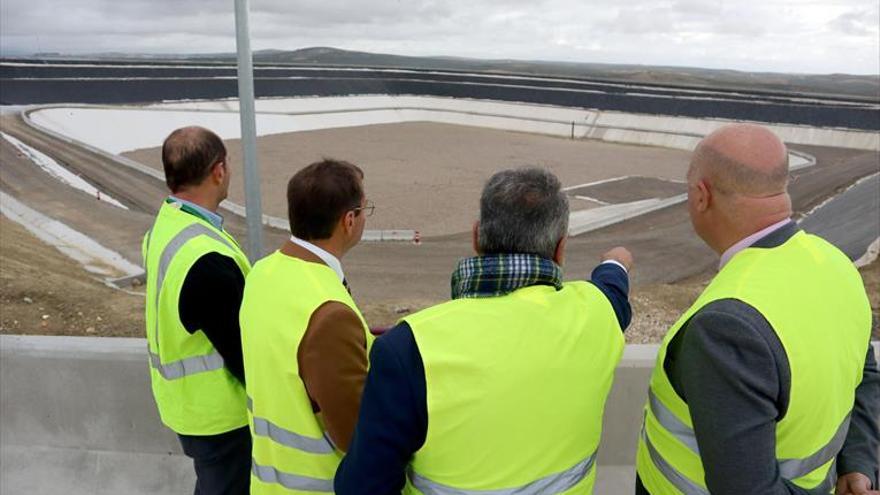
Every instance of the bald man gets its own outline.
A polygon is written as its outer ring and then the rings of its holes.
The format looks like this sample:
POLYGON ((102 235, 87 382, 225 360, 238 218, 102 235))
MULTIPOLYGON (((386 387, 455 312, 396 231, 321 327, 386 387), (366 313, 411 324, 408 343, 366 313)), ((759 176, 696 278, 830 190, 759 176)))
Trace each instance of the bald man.
POLYGON ((694 230, 720 257, 719 272, 700 297, 669 331, 661 345, 652 377, 637 457, 637 494, 828 494, 836 487, 837 494, 876 494, 878 459, 878 414, 880 410, 880 375, 870 346, 871 312, 861 278, 849 259, 826 241, 801 231, 791 219, 791 202, 788 192, 788 153, 783 143, 765 127, 739 124, 722 127, 705 138, 694 151, 688 175, 688 208, 694 230))

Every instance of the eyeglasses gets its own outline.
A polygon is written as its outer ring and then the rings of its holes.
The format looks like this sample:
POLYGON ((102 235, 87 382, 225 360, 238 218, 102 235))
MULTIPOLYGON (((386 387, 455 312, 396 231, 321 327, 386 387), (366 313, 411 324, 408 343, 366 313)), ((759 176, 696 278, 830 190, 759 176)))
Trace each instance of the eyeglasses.
POLYGON ((351 211, 358 212, 363 211, 366 217, 372 216, 375 210, 375 206, 370 200, 366 201, 364 206, 357 207, 352 209, 351 211))

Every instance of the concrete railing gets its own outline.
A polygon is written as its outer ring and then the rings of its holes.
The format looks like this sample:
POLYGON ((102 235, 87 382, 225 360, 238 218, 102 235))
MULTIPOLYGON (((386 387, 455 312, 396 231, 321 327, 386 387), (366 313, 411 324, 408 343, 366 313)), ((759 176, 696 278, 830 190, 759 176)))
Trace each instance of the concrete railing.
MULTIPOLYGON (((0 336, 0 493, 134 494, 191 493, 194 479, 190 460, 182 455, 175 435, 160 424, 150 389, 144 339, 119 338, 22 336, 0 336)), ((606 410, 603 436, 599 456, 597 495, 631 493, 634 481, 634 457, 649 376, 654 364, 657 345, 628 345, 619 366, 606 410)))

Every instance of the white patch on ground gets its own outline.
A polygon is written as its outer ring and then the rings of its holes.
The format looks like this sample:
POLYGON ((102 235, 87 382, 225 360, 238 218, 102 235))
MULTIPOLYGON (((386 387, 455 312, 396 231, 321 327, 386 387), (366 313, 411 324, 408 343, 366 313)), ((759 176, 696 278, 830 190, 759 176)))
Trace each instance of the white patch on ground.
MULTIPOLYGON (((417 231, 408 229, 394 229, 392 230, 364 230, 363 235, 361 240, 367 242, 387 242, 416 241, 417 231)), ((262 224, 284 231, 289 231, 289 219, 263 214, 262 219, 262 224)), ((221 202, 220 206, 225 209, 240 217, 247 218, 246 207, 227 200, 221 202)))
POLYGON ((601 206, 609 206, 611 203, 606 202, 592 197, 580 195, 575 195, 574 197, 580 200, 591 202, 597 204, 601 206))
POLYGON ((630 178, 630 176, 619 176, 617 177, 609 178, 587 183, 571 186, 565 187, 561 190, 568 191, 607 183, 620 181, 626 179, 630 178))
POLYGON ((144 271, 141 267, 127 260, 120 254, 104 246, 82 233, 27 206, 8 194, 0 191, 0 213, 22 226, 42 241, 51 245, 70 258, 80 263, 87 271, 104 277, 137 275, 144 271))
POLYGON ((575 236, 611 225, 654 211, 683 202, 688 198, 685 194, 663 199, 654 198, 584 210, 571 212, 569 222, 569 236, 575 236))
POLYGON ((5 133, 0 132, 3 138, 15 147, 20 152, 26 156, 29 160, 58 181, 83 192, 100 201, 106 202, 114 206, 127 210, 128 208, 114 198, 102 192, 89 183, 84 180, 79 176, 74 174, 50 157, 15 138, 5 133))
POLYGON ((411 242, 418 243, 420 240, 418 231, 412 230, 364 230, 361 241, 378 242, 411 242))
POLYGON ((880 236, 869 245, 869 246, 864 255, 854 262, 855 266, 859 268, 870 264, 876 260, 880 254, 880 236))

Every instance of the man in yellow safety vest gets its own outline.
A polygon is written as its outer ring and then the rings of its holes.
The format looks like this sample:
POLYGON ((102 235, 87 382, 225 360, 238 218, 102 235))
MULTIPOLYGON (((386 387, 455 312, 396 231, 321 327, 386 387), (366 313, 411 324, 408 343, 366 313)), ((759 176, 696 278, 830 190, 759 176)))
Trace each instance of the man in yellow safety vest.
POLYGON ((291 237, 280 249, 256 263, 247 280, 240 316, 250 422, 253 438, 251 490, 252 494, 302 494, 332 491, 332 479, 343 453, 348 449, 355 424, 367 367, 368 351, 373 339, 361 314, 349 292, 340 259, 361 240, 367 216, 372 214, 373 208, 364 195, 362 170, 347 162, 325 159, 298 171, 289 182, 287 192, 291 237))
POLYGON ((726 125, 707 136, 695 149, 688 174, 688 207, 695 232, 721 257, 719 272, 689 310, 674 324, 661 344, 650 385, 637 457, 637 494, 665 495, 680 494, 830 494, 836 483, 838 495, 877 493, 869 490, 877 484, 878 413, 880 409, 880 377, 870 345, 871 311, 860 276, 847 256, 824 240, 800 230, 792 218, 791 200, 788 193, 788 155, 785 145, 768 129, 751 124, 726 125))
POLYGON ((171 192, 162 204, 153 226, 144 238, 143 253, 146 275, 146 326, 152 387, 162 422, 178 434, 184 453, 193 458, 196 475, 196 495, 248 493, 251 444, 247 421, 238 313, 246 276, 250 268, 249 262, 237 243, 223 228, 223 219, 217 212, 229 189, 230 172, 225 145, 215 133, 201 127, 187 127, 173 131, 163 143, 162 158, 167 184, 171 192))
POLYGON ((479 220, 473 230, 473 244, 478 256, 461 261, 452 278, 452 300, 407 317, 375 343, 353 444, 335 477, 336 493, 385 495, 401 492, 435 494, 522 494, 591 493, 596 475, 596 454, 601 434, 603 409, 624 344, 622 329, 629 324, 628 275, 633 259, 624 248, 613 249, 593 272, 591 281, 563 282, 561 268, 568 228, 568 201, 556 176, 541 168, 500 171, 489 179, 482 193, 479 220))

